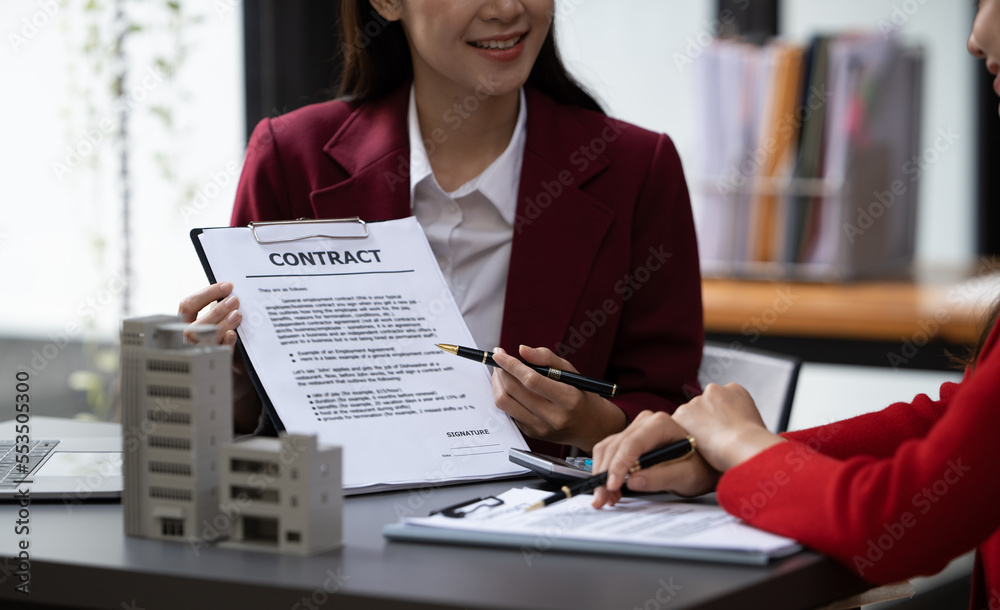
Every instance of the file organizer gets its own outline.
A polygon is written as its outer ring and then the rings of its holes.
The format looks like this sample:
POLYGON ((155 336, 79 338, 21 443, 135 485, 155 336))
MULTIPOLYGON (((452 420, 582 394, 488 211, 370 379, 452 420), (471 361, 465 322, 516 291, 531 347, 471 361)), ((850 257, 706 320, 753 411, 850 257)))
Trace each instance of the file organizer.
POLYGON ((921 157, 920 142, 923 53, 919 48, 904 48, 879 36, 817 37, 807 49, 796 49, 780 42, 760 47, 720 40, 703 58, 697 90, 703 146, 695 165, 692 193, 703 275, 710 276, 817 281, 844 281, 904 274, 913 260, 921 157))

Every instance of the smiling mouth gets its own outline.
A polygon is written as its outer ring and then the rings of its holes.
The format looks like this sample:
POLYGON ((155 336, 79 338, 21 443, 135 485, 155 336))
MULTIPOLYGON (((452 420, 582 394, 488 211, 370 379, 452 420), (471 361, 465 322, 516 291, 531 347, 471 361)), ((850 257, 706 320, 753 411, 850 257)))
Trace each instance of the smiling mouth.
POLYGON ((502 41, 494 40, 476 41, 468 43, 476 48, 485 49, 505 50, 514 47, 523 37, 523 35, 519 35, 511 39, 502 41))

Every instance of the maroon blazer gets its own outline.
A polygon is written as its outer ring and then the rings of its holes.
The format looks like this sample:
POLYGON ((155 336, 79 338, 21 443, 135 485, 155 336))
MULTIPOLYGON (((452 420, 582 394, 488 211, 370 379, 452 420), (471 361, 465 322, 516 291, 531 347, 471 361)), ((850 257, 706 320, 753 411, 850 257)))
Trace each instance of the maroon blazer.
MULTIPOLYGON (((550 347, 585 374, 618 382, 621 394, 613 400, 631 419, 644 409, 670 411, 699 391, 697 376, 704 341, 699 268, 691 208, 679 158, 669 138, 596 113, 560 103, 528 86, 526 139, 501 333, 501 347, 515 355, 519 344, 550 347)), ((279 117, 262 120, 251 137, 231 219, 234 227, 256 221, 360 216, 364 220, 384 220, 410 216, 407 112, 409 84, 379 99, 362 102, 333 101, 307 106, 279 117)), ((558 452, 556 445, 531 441, 532 448, 549 453, 558 452)))

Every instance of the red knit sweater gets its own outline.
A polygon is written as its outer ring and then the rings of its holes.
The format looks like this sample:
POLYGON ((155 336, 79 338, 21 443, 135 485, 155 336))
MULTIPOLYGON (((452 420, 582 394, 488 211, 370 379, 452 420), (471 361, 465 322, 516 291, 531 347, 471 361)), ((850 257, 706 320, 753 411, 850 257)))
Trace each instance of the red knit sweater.
POLYGON ((1000 610, 1000 339, 994 327, 975 366, 959 384, 943 383, 938 402, 920 394, 910 404, 898 403, 876 413, 785 435, 791 442, 779 443, 723 475, 716 494, 723 508, 755 526, 793 538, 840 561, 873 583, 887 583, 940 571, 951 559, 977 547, 971 606, 972 610, 1000 610))

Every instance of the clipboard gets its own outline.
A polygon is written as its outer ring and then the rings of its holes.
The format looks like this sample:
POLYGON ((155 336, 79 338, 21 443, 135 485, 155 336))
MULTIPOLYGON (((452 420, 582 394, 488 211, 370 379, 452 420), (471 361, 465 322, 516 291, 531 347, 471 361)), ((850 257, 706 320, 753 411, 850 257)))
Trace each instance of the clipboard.
MULTIPOLYGON (((262 245, 300 241, 319 238, 340 239, 367 239, 370 235, 368 221, 355 217, 332 219, 313 219, 301 218, 297 220, 287 221, 252 222, 247 225, 257 242, 262 245), (262 239, 262 235, 267 238, 266 228, 293 225, 318 225, 344 226, 350 224, 357 225, 363 230, 363 234, 352 234, 345 231, 317 233, 292 239, 262 239)), ((241 340, 238 336, 235 348, 236 352, 243 361, 249 377, 261 403, 268 420, 277 432, 285 431, 285 427, 270 398, 267 393, 241 340)), ((218 282, 199 237, 209 228, 195 228, 190 231, 190 237, 210 284, 218 282)), ((221 229, 234 227, 213 227, 221 229)))
POLYGON ((268 419, 276 431, 317 434, 320 443, 344 447, 344 489, 347 494, 520 476, 525 471, 507 460, 507 449, 528 447, 511 417, 496 408, 487 371, 472 376, 434 345, 443 340, 473 341, 419 222, 413 216, 370 224, 358 218, 253 223, 249 226, 194 229, 190 235, 209 281, 233 281, 243 315, 236 347, 268 419), (409 458, 401 462, 384 450, 388 446, 408 453, 409 458))

